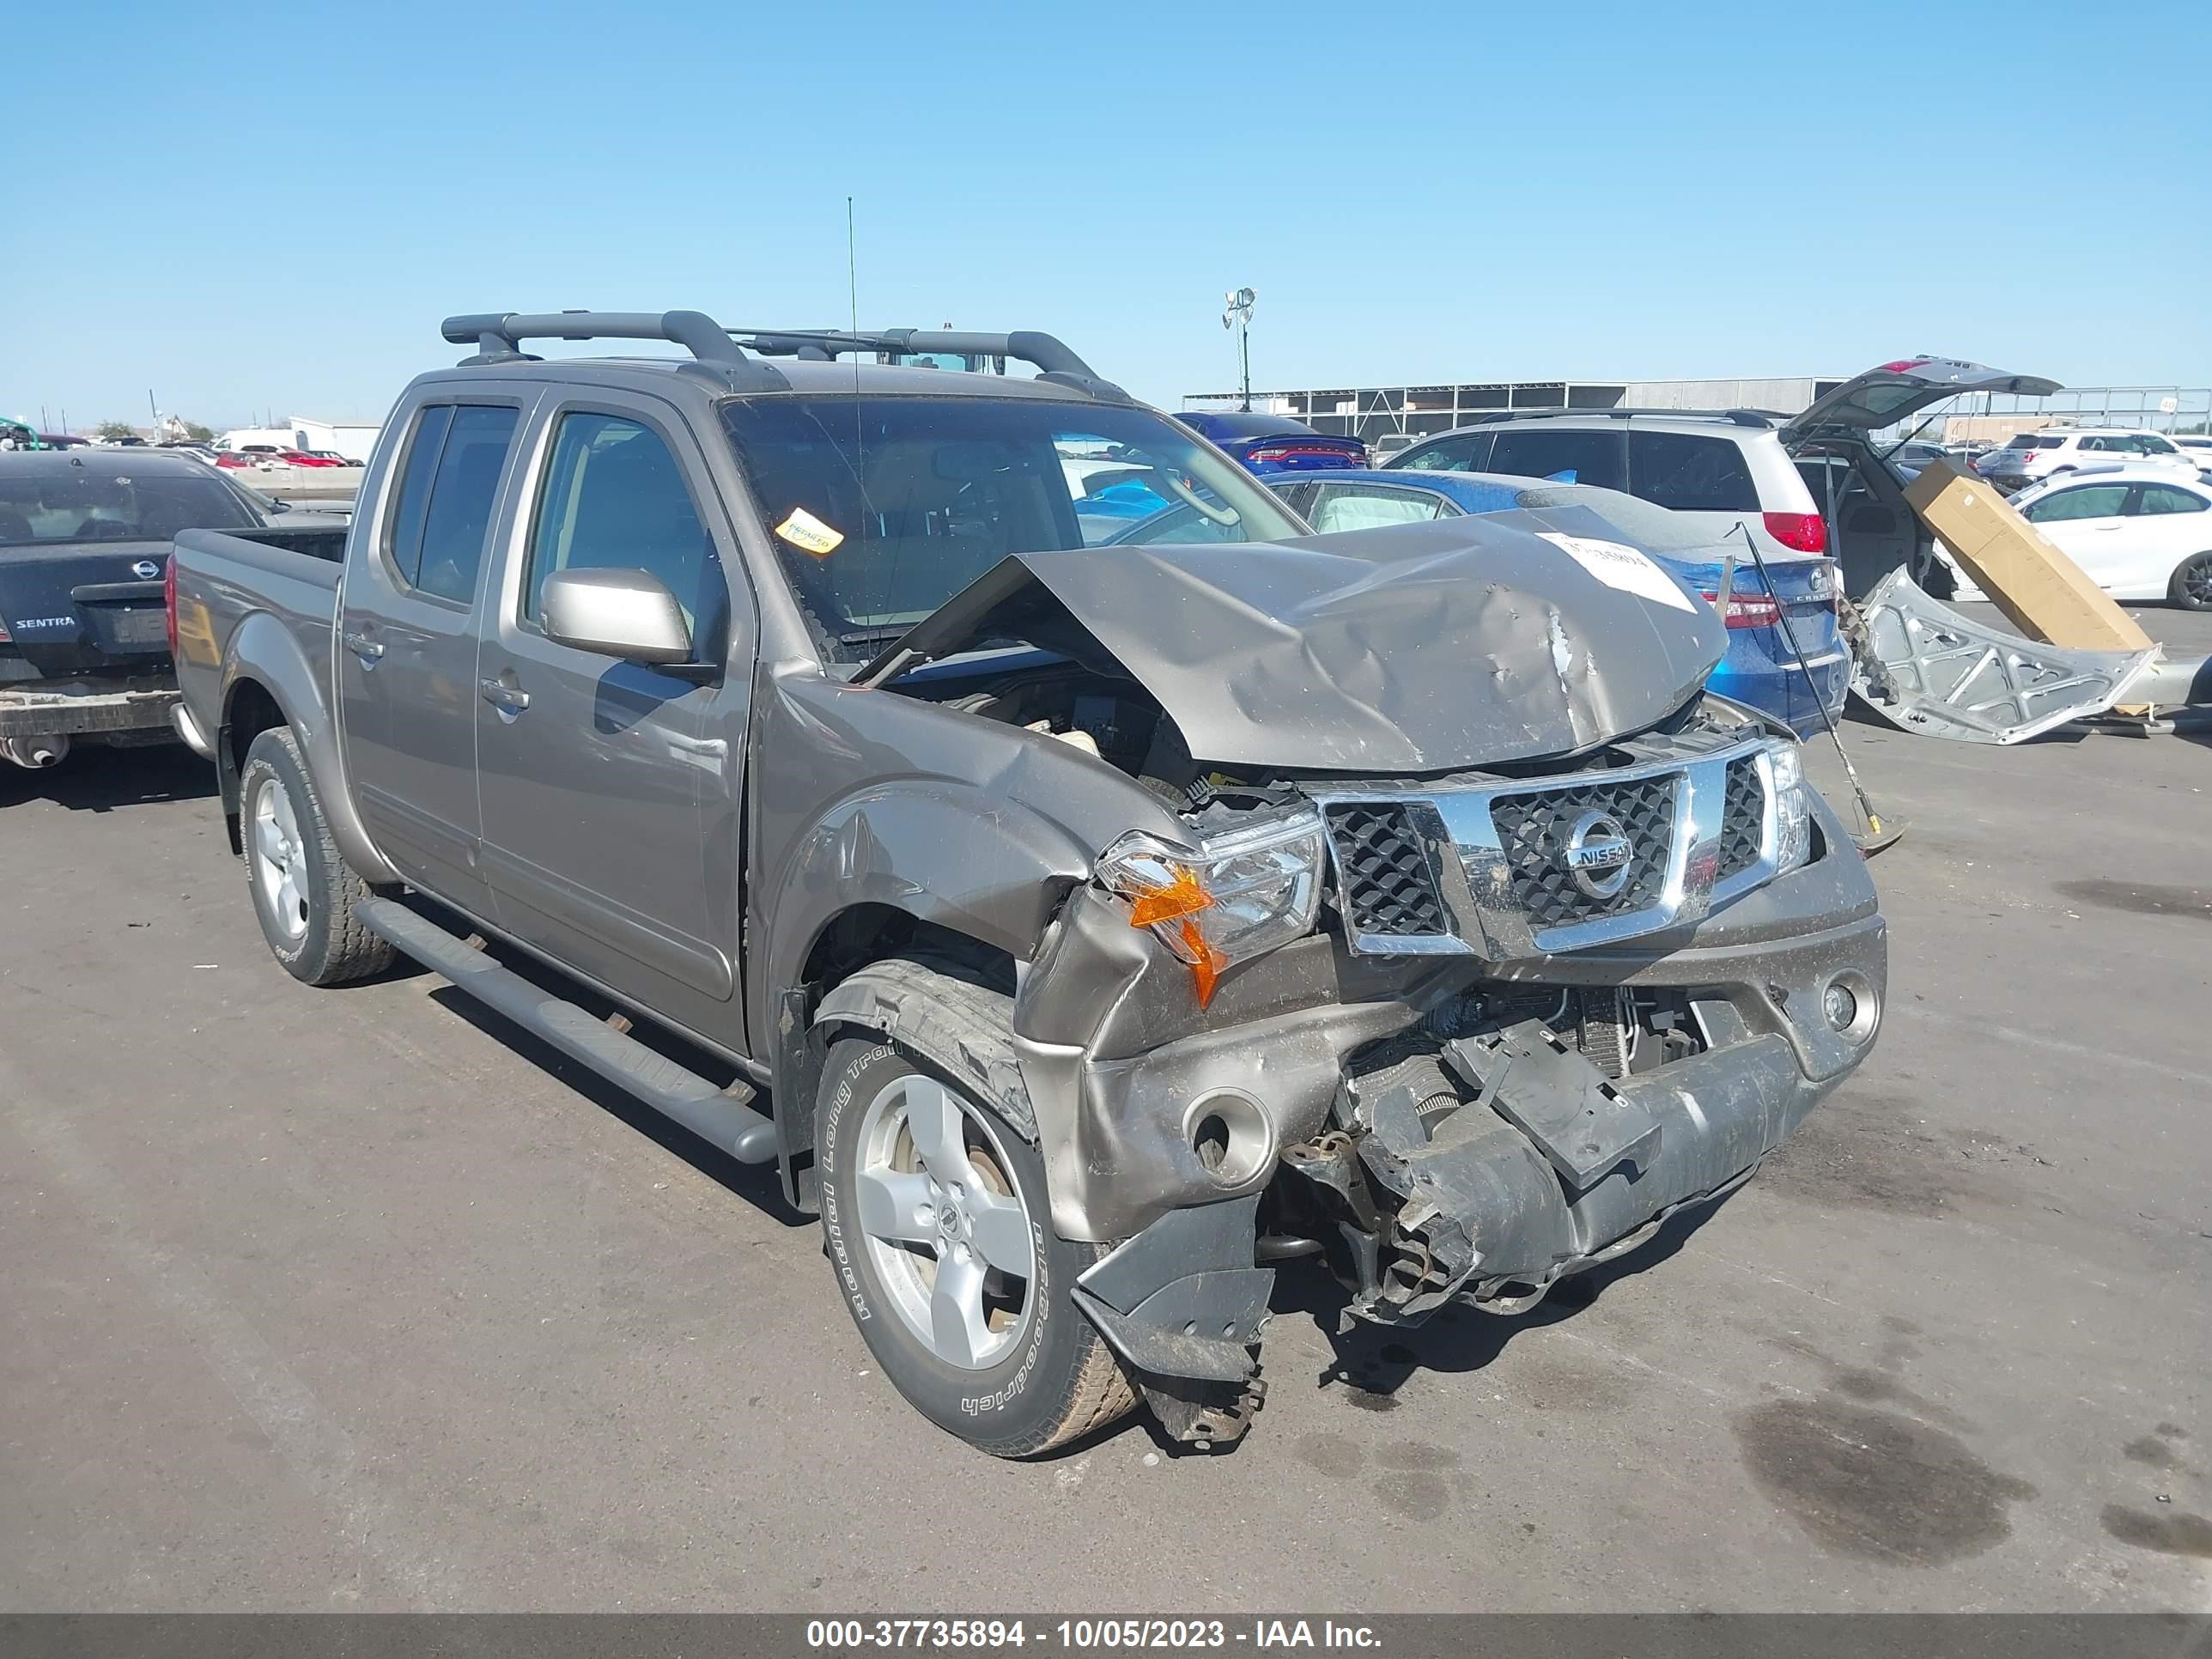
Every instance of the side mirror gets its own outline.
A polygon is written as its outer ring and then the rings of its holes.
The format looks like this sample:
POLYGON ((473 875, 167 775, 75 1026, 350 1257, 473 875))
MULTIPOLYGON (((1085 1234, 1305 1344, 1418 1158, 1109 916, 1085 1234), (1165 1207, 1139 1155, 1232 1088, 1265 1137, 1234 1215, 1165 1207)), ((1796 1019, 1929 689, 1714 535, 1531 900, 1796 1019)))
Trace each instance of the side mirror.
POLYGON ((692 643, 688 625, 673 595, 659 579, 641 569, 599 569, 562 571, 548 576, 540 592, 541 623, 549 639, 573 647, 647 665, 677 665, 691 661, 692 643))

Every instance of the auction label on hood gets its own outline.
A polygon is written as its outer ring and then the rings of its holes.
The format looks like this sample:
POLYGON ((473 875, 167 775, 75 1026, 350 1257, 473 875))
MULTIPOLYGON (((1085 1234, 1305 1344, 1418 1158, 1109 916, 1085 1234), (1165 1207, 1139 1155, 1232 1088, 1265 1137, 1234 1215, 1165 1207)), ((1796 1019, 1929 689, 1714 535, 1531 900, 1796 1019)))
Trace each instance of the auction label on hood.
POLYGON ((1694 613, 1696 607, 1679 583, 1648 556, 1632 546, 1607 540, 1577 537, 1558 532, 1537 532, 1540 538, 1557 545, 1589 574, 1606 585, 1646 599, 1694 613))

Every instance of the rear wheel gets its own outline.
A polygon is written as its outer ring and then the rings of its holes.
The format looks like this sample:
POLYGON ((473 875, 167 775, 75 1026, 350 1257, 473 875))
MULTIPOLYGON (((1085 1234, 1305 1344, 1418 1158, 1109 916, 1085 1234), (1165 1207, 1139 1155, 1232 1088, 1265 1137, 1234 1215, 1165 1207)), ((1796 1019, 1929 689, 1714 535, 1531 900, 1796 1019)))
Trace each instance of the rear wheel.
POLYGON ((315 987, 336 985, 380 972, 392 961, 392 946, 363 927, 353 915, 354 903, 373 896, 373 889, 346 865, 336 848, 314 787, 289 728, 275 726, 255 737, 240 774, 241 841, 255 911, 270 951, 293 976, 315 987))
POLYGON ((1134 1394, 1115 1355, 1072 1300, 1073 1280, 1103 1253, 1103 1247, 1059 1239, 1051 1230, 1042 1157, 994 1112, 893 1047, 874 1040, 842 1040, 830 1050, 816 1116, 824 1242, 850 1313, 885 1375, 922 1415, 992 1455, 1015 1458, 1048 1451, 1116 1419, 1134 1405, 1134 1394))
POLYGON ((2181 608, 2198 611, 2212 610, 2212 550, 2207 550, 2188 559, 2175 572, 2169 586, 2169 598, 2172 603, 2181 608))

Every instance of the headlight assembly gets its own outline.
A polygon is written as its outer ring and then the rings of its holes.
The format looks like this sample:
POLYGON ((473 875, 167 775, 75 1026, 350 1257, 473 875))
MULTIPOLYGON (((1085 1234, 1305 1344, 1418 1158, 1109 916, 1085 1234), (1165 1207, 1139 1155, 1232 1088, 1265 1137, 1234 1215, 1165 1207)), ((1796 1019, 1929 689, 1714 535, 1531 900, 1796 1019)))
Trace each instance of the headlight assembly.
POLYGON ((1801 750, 1795 741, 1776 740, 1767 745, 1770 779, 1773 793, 1778 838, 1778 873, 1784 873, 1803 866, 1810 858, 1812 836, 1811 787, 1804 777, 1801 750))
POLYGON ((1191 969, 1200 1006, 1209 1004, 1222 969, 1304 937, 1316 927, 1326 857, 1322 820, 1310 807, 1260 817, 1188 848, 1140 831, 1122 836, 1101 856, 1097 872, 1101 883, 1131 903, 1131 926, 1146 927, 1191 969))

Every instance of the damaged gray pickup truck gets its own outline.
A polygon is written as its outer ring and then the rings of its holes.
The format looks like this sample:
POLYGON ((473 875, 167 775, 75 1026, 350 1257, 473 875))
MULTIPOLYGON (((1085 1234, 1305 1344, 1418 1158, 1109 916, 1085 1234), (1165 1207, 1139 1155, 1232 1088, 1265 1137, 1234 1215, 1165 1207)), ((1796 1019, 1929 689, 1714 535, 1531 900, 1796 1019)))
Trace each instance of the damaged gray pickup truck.
POLYGON ((1037 1454, 1102 1427, 1143 1399, 1177 1440, 1232 1442, 1261 1400, 1258 1350, 1279 1263, 1310 1257, 1340 1279, 1351 1317, 1407 1326, 1455 1300, 1509 1313, 1743 1181, 1868 1054, 1881 1014, 1886 935, 1867 867, 1782 731, 1702 690, 1725 640, 1719 620, 1587 508, 1532 511, 1316 538, 1234 462, 1040 334, 734 334, 696 313, 466 316, 444 326, 474 354, 410 386, 383 430, 349 532, 179 536, 172 604, 187 738, 212 758, 264 936, 293 975, 324 986, 376 972, 397 949, 744 1162, 778 1166, 788 1202, 818 1215, 838 1290, 884 1373, 924 1416, 995 1455, 1037 1454), (526 342, 589 337, 669 340, 689 357, 540 361, 526 342), (957 354, 983 373, 911 366, 920 354, 957 354), (1153 512, 1180 530, 1117 543, 1153 512))

